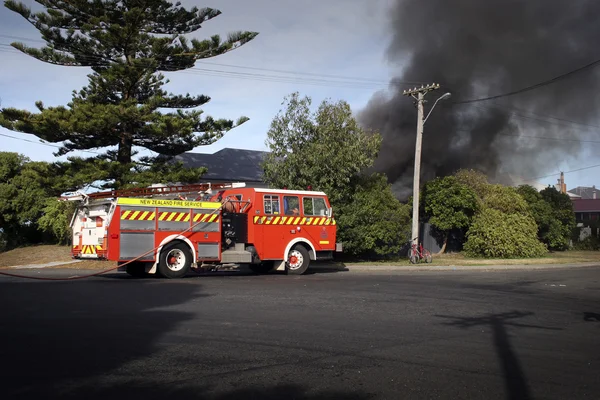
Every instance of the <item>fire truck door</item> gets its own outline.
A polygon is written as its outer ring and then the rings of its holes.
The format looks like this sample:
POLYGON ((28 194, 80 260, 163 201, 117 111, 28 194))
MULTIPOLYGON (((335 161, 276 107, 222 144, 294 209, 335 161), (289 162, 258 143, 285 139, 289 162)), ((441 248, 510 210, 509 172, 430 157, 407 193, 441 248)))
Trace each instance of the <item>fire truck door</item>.
POLYGON ((81 224, 82 224, 81 235, 82 238, 81 243, 83 247, 81 252, 81 256, 94 258, 98 256, 97 251, 101 249, 104 242, 106 231, 107 214, 104 208, 100 209, 91 208, 82 219, 81 224))
POLYGON ((280 259, 282 251, 279 244, 283 242, 284 238, 284 232, 288 227, 282 224, 282 219, 281 200, 279 195, 263 195, 263 214, 256 220, 258 224, 255 229, 257 235, 260 239, 259 256, 263 259, 280 259))

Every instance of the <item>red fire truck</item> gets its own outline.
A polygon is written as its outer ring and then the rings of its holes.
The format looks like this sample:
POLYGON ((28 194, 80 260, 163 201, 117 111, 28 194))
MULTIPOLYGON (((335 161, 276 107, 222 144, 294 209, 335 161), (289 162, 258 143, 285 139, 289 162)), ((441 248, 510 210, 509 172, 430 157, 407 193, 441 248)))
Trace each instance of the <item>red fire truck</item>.
POLYGON ((72 219, 73 239, 72 254, 74 258, 96 258, 116 261, 123 265, 122 269, 134 277, 157 273, 166 278, 180 278, 192 268, 211 268, 224 264, 246 264, 258 274, 281 269, 289 274, 305 274, 311 261, 332 259, 335 252, 342 252, 342 243, 336 243, 336 223, 327 195, 318 191, 283 190, 248 188, 241 183, 154 187, 84 194, 62 198, 80 202, 72 219))

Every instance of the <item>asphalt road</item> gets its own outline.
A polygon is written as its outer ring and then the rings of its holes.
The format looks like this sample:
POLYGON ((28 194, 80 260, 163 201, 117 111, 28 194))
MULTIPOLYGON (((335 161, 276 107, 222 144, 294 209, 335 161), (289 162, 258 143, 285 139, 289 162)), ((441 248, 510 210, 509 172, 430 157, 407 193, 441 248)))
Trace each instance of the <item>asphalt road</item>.
MULTIPOLYGON (((124 273, 70 282, 53 282, 0 278, 0 396, 4 399, 198 399, 446 399, 600 399, 600 267, 550 271, 434 272, 324 272, 298 277, 278 275, 260 276, 235 274, 193 277, 176 281, 129 279, 124 273)), ((31 274, 71 275, 71 271, 48 270, 31 274)))

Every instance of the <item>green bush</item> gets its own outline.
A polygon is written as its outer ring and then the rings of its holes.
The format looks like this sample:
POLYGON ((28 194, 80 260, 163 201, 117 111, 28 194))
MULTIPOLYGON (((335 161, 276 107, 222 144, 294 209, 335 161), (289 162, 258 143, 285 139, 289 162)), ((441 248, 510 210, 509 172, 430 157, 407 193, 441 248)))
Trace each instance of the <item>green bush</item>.
POLYGON ((531 216, 519 213, 507 214, 492 208, 486 208, 476 215, 467 234, 467 241, 464 246, 465 254, 470 257, 503 258, 527 258, 540 257, 547 253, 547 247, 537 239, 537 226, 535 221, 531 216))
POLYGON ((573 247, 575 250, 586 251, 596 251, 600 250, 600 239, 597 237, 590 235, 591 236, 587 236, 584 240, 580 241, 574 243, 573 247))
POLYGON ((528 214, 528 205, 524 198, 519 194, 515 188, 497 184, 493 185, 488 185, 487 192, 483 199, 484 203, 487 207, 492 208, 507 214, 519 213, 528 214))
POLYGON ((65 201, 59 201, 53 197, 47 200, 46 205, 43 210, 43 215, 39 218, 38 223, 39 228, 44 232, 51 235, 60 244, 68 244, 71 238, 71 233, 70 222, 76 207, 73 202, 65 201))
POLYGON ((354 193, 348 202, 340 204, 334 211, 338 229, 338 241, 343 242, 345 254, 370 258, 378 258, 398 254, 407 241, 411 228, 410 206, 402 203, 395 198, 384 175, 375 174, 364 178, 356 185, 354 193))

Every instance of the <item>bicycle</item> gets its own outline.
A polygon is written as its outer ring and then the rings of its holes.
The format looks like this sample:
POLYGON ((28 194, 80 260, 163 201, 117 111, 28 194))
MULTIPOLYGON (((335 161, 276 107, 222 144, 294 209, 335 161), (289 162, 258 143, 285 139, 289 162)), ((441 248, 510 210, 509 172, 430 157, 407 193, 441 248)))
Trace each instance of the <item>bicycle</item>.
MULTIPOLYGON (((416 264, 422 260, 425 260, 426 263, 432 263, 432 257, 431 252, 423 247, 422 243, 416 244, 413 243, 410 248, 408 254, 409 259, 412 264, 416 264)), ((411 241, 413 242, 419 238, 415 238, 411 241)))

